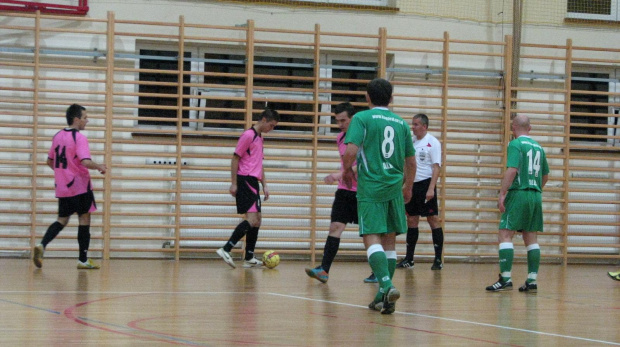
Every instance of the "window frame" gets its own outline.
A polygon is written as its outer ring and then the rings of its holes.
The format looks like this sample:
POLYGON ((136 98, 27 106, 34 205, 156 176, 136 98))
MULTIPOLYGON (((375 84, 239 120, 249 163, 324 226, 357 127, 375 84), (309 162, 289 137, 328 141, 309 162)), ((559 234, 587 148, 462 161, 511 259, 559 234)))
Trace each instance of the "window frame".
POLYGON ((566 18, 572 19, 595 20, 616 21, 620 21, 620 0, 610 0, 610 14, 595 14, 576 12, 568 12, 568 0, 567 3, 567 7, 566 18))
MULTIPOLYGON (((572 73, 588 73, 605 74, 609 77, 602 80, 607 80, 607 92, 615 92, 620 91, 620 68, 602 66, 582 65, 574 65, 572 68, 572 73)), ((590 141, 574 139, 570 141, 573 144, 585 144, 590 146, 613 147, 620 146, 620 139, 609 138, 607 139, 601 139, 601 141, 590 141)), ((611 116, 606 118, 608 119, 607 124, 610 125, 620 125, 620 107, 615 107, 611 105, 607 105, 607 113, 619 115, 615 117, 611 116)), ((607 127, 607 137, 620 136, 620 128, 607 127)), ((608 98, 607 103, 616 103, 620 101, 620 97, 615 97, 611 94, 608 98)), ((571 88, 571 102, 573 101, 572 96, 577 89, 571 88)), ((574 77, 575 76, 571 76, 571 84, 574 77)), ((569 132, 572 136, 572 131, 570 128, 569 132)))
MULTIPOLYGON (((205 107, 207 102, 205 98, 189 97, 189 115, 183 126, 183 130, 194 131, 207 131, 228 132, 235 135, 243 131, 242 127, 238 128, 218 127, 210 123, 199 122, 207 116, 204 110, 194 109, 205 107)), ((185 45, 185 54, 190 52, 191 71, 202 72, 206 69, 204 59, 206 53, 217 54, 240 55, 245 56, 246 53, 244 47, 232 47, 224 45, 185 45)), ((377 63, 376 56, 372 54, 356 55, 354 60, 345 52, 322 52, 320 56, 320 75, 322 79, 319 86, 320 89, 332 89, 332 82, 323 80, 332 78, 333 61, 342 60, 361 63, 377 63)), ((298 58, 311 59, 314 55, 312 51, 298 50, 289 50, 284 52, 271 48, 255 47, 255 56, 298 58)), ((306 92, 284 92, 280 93, 267 90, 255 85, 253 91, 256 98, 267 98, 312 100, 313 94, 306 92)), ((191 86, 188 96, 194 96, 203 95, 207 93, 218 96, 245 97, 245 88, 205 88, 191 86)), ((329 125, 333 123, 332 104, 332 93, 319 93, 319 113, 328 114, 319 116, 319 124, 329 125)), ((178 51, 178 44, 173 42, 157 43, 150 41, 136 43, 136 49, 137 55, 142 50, 178 51)), ((134 113, 137 119, 134 125, 141 133, 147 133, 151 129, 164 130, 173 128, 177 124, 163 125, 153 125, 139 124, 140 120, 138 115, 140 108, 139 100, 135 99, 138 106, 134 113)), ((273 133, 293 135, 298 134, 306 135, 312 133, 310 127, 307 131, 299 130, 284 130, 276 128, 273 133)), ((318 135, 330 135, 339 133, 338 127, 320 126, 318 130, 318 135)), ((190 84, 203 84, 206 76, 198 74, 190 74, 190 84)), ((135 63, 137 69, 140 65, 139 58, 135 63)), ((136 79, 139 83, 139 73, 136 73, 136 79)), ((135 87, 138 92, 140 83, 135 87)))

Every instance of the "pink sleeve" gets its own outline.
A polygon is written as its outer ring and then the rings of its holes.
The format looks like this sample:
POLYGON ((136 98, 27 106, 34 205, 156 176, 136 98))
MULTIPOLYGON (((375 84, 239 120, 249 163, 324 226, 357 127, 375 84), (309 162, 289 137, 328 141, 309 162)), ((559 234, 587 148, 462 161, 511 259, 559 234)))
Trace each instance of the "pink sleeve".
POLYGON ((91 159, 89 147, 89 144, 87 138, 81 134, 78 133, 76 139, 76 154, 79 160, 81 161, 85 159, 91 159))
POLYGON ((246 152, 248 149, 253 139, 252 137, 252 133, 248 131, 247 131, 243 133, 239 139, 237 146, 234 153, 240 157, 243 157, 246 152))

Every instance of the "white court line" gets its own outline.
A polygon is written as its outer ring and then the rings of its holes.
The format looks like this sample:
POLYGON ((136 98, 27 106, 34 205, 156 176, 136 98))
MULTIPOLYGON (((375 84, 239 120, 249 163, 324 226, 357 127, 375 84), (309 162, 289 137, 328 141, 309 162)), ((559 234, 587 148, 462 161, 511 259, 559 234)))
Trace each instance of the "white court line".
MULTIPOLYGON (((468 324, 516 331, 547 336, 564 338, 590 342, 594 342, 603 344, 616 345, 620 346, 620 343, 608 341, 591 339, 581 337, 557 334, 538 331, 511 327, 465 320, 441 317, 407 312, 396 311, 393 313, 408 316, 412 316, 435 319, 468 324)), ((275 293, 265 293, 271 295, 292 298, 302 300, 312 301, 345 306, 363 308, 368 310, 367 306, 356 305, 352 304, 316 299, 302 297, 275 293)))
MULTIPOLYGON (((309 298, 298 296, 275 293, 245 292, 206 292, 202 291, 188 292, 166 292, 162 291, 142 292, 90 291, 0 291, 0 294, 80 294, 105 294, 132 295, 136 294, 147 295, 159 294, 188 295, 197 295, 232 294, 236 295, 243 294, 249 294, 256 295, 256 294, 277 296, 301 300, 311 301, 358 308, 362 308, 368 310, 367 306, 346 303, 326 300, 309 298)), ((620 346, 620 343, 609 341, 599 340, 567 335, 558 334, 499 325, 458 319, 435 316, 408 312, 395 311, 394 314, 419 317, 481 326, 516 331, 545 336, 556 337, 582 341, 620 346)))

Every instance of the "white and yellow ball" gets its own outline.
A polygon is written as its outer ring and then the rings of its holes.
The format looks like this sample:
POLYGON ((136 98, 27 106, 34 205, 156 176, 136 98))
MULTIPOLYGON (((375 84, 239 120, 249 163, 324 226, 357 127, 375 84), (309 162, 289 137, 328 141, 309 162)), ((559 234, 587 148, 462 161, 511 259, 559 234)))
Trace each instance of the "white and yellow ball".
POLYGON ((271 269, 275 268, 280 262, 280 257, 278 253, 272 250, 271 250, 264 252, 262 259, 264 266, 271 269))

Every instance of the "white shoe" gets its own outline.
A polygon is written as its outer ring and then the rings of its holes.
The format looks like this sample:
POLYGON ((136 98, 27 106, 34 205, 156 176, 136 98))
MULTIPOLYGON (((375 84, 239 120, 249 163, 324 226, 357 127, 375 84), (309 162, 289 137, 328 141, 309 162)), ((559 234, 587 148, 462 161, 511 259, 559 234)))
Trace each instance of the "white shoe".
POLYGON ((230 254, 227 252, 222 248, 221 248, 216 251, 216 252, 227 264, 233 268, 236 268, 236 266, 230 254))
POLYGON ((93 262, 92 259, 87 259, 87 261, 86 262, 82 262, 78 260, 77 269, 100 269, 100 265, 93 262))
POLYGON ((246 268, 259 267, 263 266, 263 262, 255 258, 253 258, 249 260, 244 260, 244 262, 243 267, 246 268))

